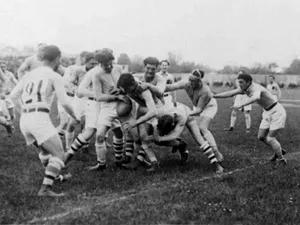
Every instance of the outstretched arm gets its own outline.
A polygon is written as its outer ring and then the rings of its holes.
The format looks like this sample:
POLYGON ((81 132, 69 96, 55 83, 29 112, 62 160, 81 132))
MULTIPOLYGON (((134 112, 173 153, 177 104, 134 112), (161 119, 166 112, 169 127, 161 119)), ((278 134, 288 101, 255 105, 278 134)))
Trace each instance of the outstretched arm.
POLYGON ((10 97, 12 101, 15 106, 16 110, 20 113, 21 112, 21 108, 20 97, 22 94, 24 86, 24 79, 23 77, 13 89, 10 94, 10 97))
POLYGON ((208 93, 210 92, 204 92, 201 96, 198 101, 198 103, 194 110, 189 113, 189 116, 192 116, 199 115, 210 101, 212 98, 211 94, 208 93))
POLYGON ((184 89, 185 87, 188 83, 188 81, 185 81, 181 80, 181 81, 176 82, 172 84, 167 84, 165 90, 165 92, 169 92, 174 91, 180 89, 184 89))
POLYGON ((213 95, 214 98, 227 98, 232 97, 238 94, 242 94, 242 90, 240 89, 237 89, 229 91, 216 94, 213 95))
POLYGON ((30 68, 30 58, 26 58, 19 68, 18 71, 18 78, 20 81, 23 76, 24 76, 25 72, 29 70, 30 68))

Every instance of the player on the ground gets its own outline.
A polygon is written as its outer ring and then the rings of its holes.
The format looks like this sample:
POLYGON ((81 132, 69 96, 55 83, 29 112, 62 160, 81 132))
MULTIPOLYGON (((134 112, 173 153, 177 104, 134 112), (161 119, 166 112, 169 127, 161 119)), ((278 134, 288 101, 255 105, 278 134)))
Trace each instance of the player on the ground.
MULTIPOLYGON (((21 65, 18 70, 18 80, 20 80, 25 74, 25 73, 30 71, 42 65, 42 61, 41 60, 45 46, 48 46, 44 43, 40 43, 37 47, 38 50, 37 53, 31 56, 27 57, 21 65)), ((63 76, 65 69, 64 67, 60 65, 57 69, 56 69, 59 74, 63 76)))
POLYGON ((75 121, 76 119, 75 114, 70 104, 66 99, 62 77, 54 71, 59 67, 60 63, 61 52, 59 48, 53 45, 49 45, 44 48, 44 52, 42 58, 41 58, 43 65, 33 70, 23 77, 12 91, 11 98, 17 109, 21 114, 20 121, 20 129, 25 138, 27 145, 33 144, 39 147, 41 151, 39 157, 45 169, 45 176, 41 187, 38 193, 38 196, 46 196, 57 197, 64 196, 63 192, 59 194, 52 191, 52 186, 56 177, 59 175, 60 171, 64 166, 65 157, 62 143, 58 134, 50 119, 49 113, 53 98, 55 94, 64 108, 75 121))
MULTIPOLYGON (((95 67, 98 63, 95 58, 95 54, 93 53, 87 53, 85 57, 85 64, 76 68, 75 69, 70 75, 71 76, 65 78, 68 79, 68 86, 70 90, 66 93, 73 99, 72 103, 75 111, 76 117, 77 118, 81 120, 83 119, 85 113, 85 109, 86 99, 84 98, 79 98, 77 95, 78 86, 79 86, 84 77, 87 72, 95 67)), ((74 120, 70 119, 68 123, 67 128, 65 134, 66 146, 66 150, 69 150, 73 141, 74 141, 74 132, 75 128, 76 120, 74 120)))
MULTIPOLYGON (((252 109, 252 108, 251 104, 250 104, 238 109, 243 112, 245 119, 246 129, 246 133, 250 133, 251 123, 251 117, 250 113, 252 109)), ((230 126, 231 127, 223 129, 226 131, 233 131, 234 127, 236 123, 237 115, 237 111, 239 110, 232 110, 231 113, 230 122, 230 126)), ((242 104, 250 98, 245 94, 238 94, 240 95, 236 95, 234 99, 233 105, 240 105, 242 104)), ((238 79, 236 79, 235 82, 235 88, 238 88, 239 86, 238 79)), ((238 75, 242 73, 246 73, 242 70, 238 70, 238 75)))
POLYGON ((252 82, 252 78, 250 74, 243 73, 238 76, 239 88, 234 90, 217 94, 214 95, 214 98, 225 98, 232 97, 238 94, 246 94, 250 98, 245 102, 241 103, 240 105, 236 105, 232 106, 232 110, 236 110, 247 105, 255 102, 263 108, 262 120, 259 128, 258 135, 258 139, 262 141, 273 149, 275 153, 273 157, 269 161, 275 161, 279 159, 278 163, 287 164, 286 160, 283 156, 285 153, 280 144, 277 140, 276 137, 279 131, 284 128, 286 119, 286 112, 284 108, 270 92, 265 88, 259 84, 252 82))
POLYGON ((281 95, 281 91, 280 88, 278 84, 275 80, 275 77, 272 75, 270 75, 269 78, 269 84, 267 86, 267 90, 269 90, 270 91, 272 95, 274 95, 278 102, 279 101, 280 101, 282 93, 281 95))
MULTIPOLYGON (((3 82, 0 82, 0 97, 3 101, 4 100, 6 108, 3 109, 3 110, 8 112, 8 114, 6 115, 11 124, 12 124, 15 117, 14 110, 14 106, 10 99, 8 95, 9 95, 13 87, 15 87, 18 82, 14 75, 9 71, 7 70, 7 66, 5 62, 1 60, 0 64, 1 70, 3 74, 4 80, 3 82)), ((13 124, 12 127, 14 130, 13 124)))
MULTIPOLYGON (((216 173, 222 173, 223 169, 216 158, 214 153, 207 141, 205 141, 201 134, 196 121, 195 117, 190 116, 191 110, 188 106, 178 102, 172 107, 166 105, 158 109, 156 118, 158 119, 157 126, 153 127, 154 129, 154 135, 148 139, 155 141, 158 145, 169 146, 174 146, 175 150, 184 151, 178 139, 182 132, 185 126, 187 127, 195 141, 196 141, 199 147, 209 159, 211 164, 214 164, 216 168, 216 173)), ((187 160, 187 155, 182 151, 182 164, 187 160)))
MULTIPOLYGON (((169 65, 170 65, 168 60, 162 60, 160 63, 160 72, 157 73, 166 79, 166 84, 171 84, 175 83, 175 80, 173 75, 168 72, 169 65)), ((171 106, 173 105, 173 102, 176 102, 176 92, 166 92, 162 95, 164 96, 165 104, 167 104, 171 106)))
MULTIPOLYGON (((223 161, 223 156, 219 151, 215 140, 212 134, 208 128, 216 113, 218 108, 216 100, 212 98, 213 95, 210 89, 206 83, 201 80, 205 72, 196 68, 189 77, 189 81, 182 80, 177 82, 173 84, 166 85, 165 92, 178 90, 180 89, 184 89, 192 102, 193 106, 193 110, 190 112, 190 116, 196 116, 200 115, 198 122, 199 128, 205 140, 207 140, 209 144, 212 148, 219 162, 223 161)), ((154 85, 147 85, 152 90, 154 85)))

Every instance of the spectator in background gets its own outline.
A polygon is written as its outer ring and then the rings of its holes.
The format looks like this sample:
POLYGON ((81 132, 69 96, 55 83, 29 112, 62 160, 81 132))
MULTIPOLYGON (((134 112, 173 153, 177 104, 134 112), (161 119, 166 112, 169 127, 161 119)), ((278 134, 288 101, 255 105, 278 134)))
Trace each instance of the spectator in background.
POLYGON ((270 75, 269 78, 269 84, 267 86, 267 90, 271 92, 275 97, 277 100, 278 101, 280 100, 281 96, 281 92, 280 88, 278 84, 275 80, 275 77, 272 75, 270 75))

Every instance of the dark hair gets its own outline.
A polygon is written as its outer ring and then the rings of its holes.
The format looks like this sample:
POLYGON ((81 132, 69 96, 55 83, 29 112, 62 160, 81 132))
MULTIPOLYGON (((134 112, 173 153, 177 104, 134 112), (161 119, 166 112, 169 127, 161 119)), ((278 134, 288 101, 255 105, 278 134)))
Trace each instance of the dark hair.
POLYGON ((106 63, 111 60, 112 60, 116 59, 114 57, 111 49, 106 48, 96 52, 95 57, 96 61, 101 64, 106 63))
POLYGON ((273 75, 269 75, 269 78, 273 77, 271 78, 275 79, 275 76, 273 75))
POLYGON ((198 69, 194 69, 192 72, 192 75, 196 76, 200 78, 203 78, 205 73, 203 70, 198 69))
POLYGON ((87 53, 85 56, 85 61, 86 63, 90 61, 91 59, 95 59, 95 54, 93 53, 87 53))
POLYGON ((165 62, 169 65, 170 65, 169 61, 165 59, 166 60, 162 60, 160 63, 161 66, 163 62, 165 62))
POLYGON ((169 134, 174 128, 174 120, 172 116, 170 115, 166 115, 162 116, 162 117, 158 119, 157 128, 159 132, 159 133, 161 136, 169 134))
POLYGON ((86 54, 90 53, 87 51, 82 51, 79 56, 82 58, 83 58, 87 55, 86 54))
POLYGON ((135 82, 135 80, 132 74, 130 73, 123 73, 119 78, 118 82, 117 83, 117 87, 121 87, 123 88, 133 85, 135 82))
POLYGON ((246 73, 243 73, 239 75, 238 78, 238 79, 242 79, 247 82, 252 82, 252 80, 253 80, 251 75, 246 73))
POLYGON ((47 61, 52 62, 54 61, 59 57, 61 57, 61 52, 59 48, 57 46, 53 45, 49 45, 45 46, 45 47, 43 51, 43 53, 41 57, 42 60, 49 60, 47 61))
POLYGON ((144 59, 143 64, 144 62, 144 66, 148 65, 146 64, 155 65, 157 68, 159 64, 159 60, 155 57, 146 57, 148 58, 144 59))

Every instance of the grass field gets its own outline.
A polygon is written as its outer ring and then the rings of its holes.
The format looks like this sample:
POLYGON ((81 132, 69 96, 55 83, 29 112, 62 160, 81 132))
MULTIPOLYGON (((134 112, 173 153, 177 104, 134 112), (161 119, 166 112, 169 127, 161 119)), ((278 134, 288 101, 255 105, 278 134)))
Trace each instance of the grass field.
MULTIPOLYGON (((218 100, 219 110, 211 127, 221 151, 225 155, 225 160, 222 164, 226 170, 224 175, 219 177, 214 175, 206 157, 196 148, 195 143, 186 130, 183 134, 183 138, 189 143, 190 157, 187 165, 179 166, 179 153, 173 154, 169 149, 156 147, 156 152, 161 164, 161 169, 157 173, 149 174, 143 169, 135 171, 126 171, 115 168, 111 151, 109 151, 109 168, 104 172, 87 172, 86 167, 95 163, 95 156, 81 153, 72 161, 64 172, 70 171, 73 176, 69 182, 55 184, 54 189, 58 191, 66 191, 69 196, 59 199, 35 197, 43 178, 43 171, 34 148, 25 146, 25 142, 17 126, 17 130, 14 137, 10 140, 6 140, 6 132, 1 126, 0 131, 0 147, 1 151, 0 164, 0 224, 26 224, 30 223, 37 224, 299 224, 300 218, 299 208, 300 198, 300 158, 297 154, 300 141, 298 122, 300 118, 300 108, 294 107, 287 107, 287 118, 286 129, 280 133, 279 138, 284 148, 288 150, 288 165, 284 167, 276 167, 268 162, 268 158, 273 154, 271 150, 257 140, 256 135, 261 117, 262 110, 254 105, 252 113, 252 126, 250 135, 245 135, 245 128, 243 116, 239 114, 235 131, 228 133, 224 132, 223 128, 228 126, 230 113, 229 108, 233 99, 218 100)), ((297 99, 300 95, 300 90, 284 90, 284 99, 297 99)), ((183 92, 178 92, 179 100, 185 103, 189 101, 183 92)), ((57 124, 54 109, 53 120, 57 124)))

